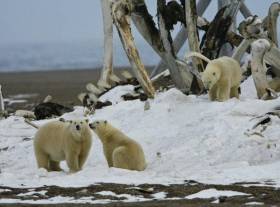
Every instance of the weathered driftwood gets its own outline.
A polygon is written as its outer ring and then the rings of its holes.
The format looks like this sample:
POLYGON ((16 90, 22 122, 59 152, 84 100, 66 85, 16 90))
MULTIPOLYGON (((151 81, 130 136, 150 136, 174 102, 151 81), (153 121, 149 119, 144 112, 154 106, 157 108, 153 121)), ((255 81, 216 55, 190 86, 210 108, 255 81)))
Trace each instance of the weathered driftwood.
POLYGON ((150 15, 148 11, 144 0, 132 0, 133 4, 133 9, 131 15, 132 20, 138 31, 146 41, 160 57, 163 57, 164 50, 163 45, 160 39, 159 31, 156 27, 154 20, 153 22, 153 17, 150 15))
MULTIPOLYGON (((185 41, 186 39, 186 30, 184 26, 183 26, 181 30, 178 33, 176 37, 173 42, 174 53, 175 51, 176 55, 185 41)), ((164 60, 161 59, 159 63, 153 70, 150 76, 153 77, 165 70, 168 67, 164 60)))
MULTIPOLYGON (((189 92, 193 79, 193 75, 185 64, 183 67, 182 65, 177 63, 172 46, 169 40, 164 42, 162 39, 168 39, 168 32, 163 24, 160 25, 161 31, 159 31, 156 27, 152 17, 149 13, 145 4, 144 0, 133 0, 133 7, 132 18, 135 25, 139 32, 150 45, 165 62, 170 70, 171 76, 177 88, 178 88, 185 92, 189 92)), ((162 22, 164 22, 161 15, 162 22)))
POLYGON ((165 8, 165 0, 157 0, 158 18, 159 29, 160 33, 160 37, 162 41, 165 53, 164 52, 165 59, 169 67, 171 76, 174 81, 177 88, 184 92, 189 92, 193 78, 192 74, 190 72, 186 73, 188 71, 183 68, 179 68, 179 66, 176 62, 176 59, 172 44, 172 39, 164 18, 165 8))
POLYGON ((36 117, 33 111, 25 110, 16 110, 14 114, 16 116, 17 116, 30 119, 36 119, 36 117))
POLYGON ((245 4, 244 2, 241 2, 240 11, 243 16, 243 17, 247 18, 251 16, 253 16, 251 12, 245 4))
POLYGON ((275 2, 271 4, 268 15, 267 20, 268 25, 267 26, 268 36, 273 42, 274 43, 275 43, 277 47, 278 45, 277 28, 277 19, 279 15, 280 9, 280 3, 276 2, 275 2))
POLYGON ((226 41, 227 34, 230 30, 231 25, 239 9, 241 2, 241 0, 233 0, 230 5, 227 6, 222 8, 216 15, 214 19, 210 24, 208 29, 202 40, 201 46, 202 50, 202 53, 207 57, 211 59, 216 59, 219 55, 220 50, 222 46, 226 41))
MULTIPOLYGON (((187 31, 188 41, 190 50, 196 52, 200 53, 199 43, 197 27, 197 20, 196 5, 196 1, 194 0, 185 0, 185 7, 187 31)), ((197 71, 202 72, 204 71, 204 66, 202 60, 196 57, 192 57, 192 61, 193 65, 197 70, 197 71)))
POLYGON ((233 58, 239 62, 240 63, 243 56, 247 50, 250 46, 253 41, 253 39, 244 39, 236 49, 235 49, 233 54, 232 57, 233 58))
POLYGON ((238 29, 241 35, 245 38, 266 38, 267 36, 265 32, 264 33, 263 23, 261 19, 258 16, 254 15, 256 16, 251 16, 246 19, 240 23, 238 29))
MULTIPOLYGON (((182 27, 178 33, 173 41, 173 46, 175 54, 177 54, 184 44, 187 38, 187 33, 186 28, 183 24, 182 27)), ((200 0, 197 4, 197 14, 198 16, 202 16, 211 2, 211 0, 200 0)), ((159 64, 155 67, 151 74, 151 77, 154 77, 155 75, 160 73, 165 70, 168 66, 166 65, 164 60, 161 60, 159 64)))
POLYGON ((4 115, 5 112, 4 101, 2 93, 2 87, 0 84, 0 117, 4 115))
POLYGON ((251 68, 252 74, 256 88, 257 92, 258 98, 266 99, 271 99, 270 92, 272 92, 270 88, 269 90, 269 85, 266 76, 266 69, 264 66, 264 55, 266 52, 270 47, 270 43, 265 39, 259 39, 252 43, 252 47, 251 51, 252 57, 251 64, 251 68))
MULTIPOLYGON (((232 55, 232 51, 233 49, 231 45, 227 42, 226 43, 222 45, 219 53, 219 56, 230 56, 232 55)), ((230 4, 232 2, 229 0, 218 0, 218 10, 219 10, 226 6, 230 4)), ((230 30, 235 32, 236 28, 236 18, 237 17, 233 18, 232 23, 230 29, 230 30)))
POLYGON ((49 102, 53 99, 51 95, 48 95, 44 98, 43 103, 45 103, 49 102))
POLYGON ((232 56, 235 59, 239 62, 240 62, 242 57, 244 54, 248 49, 253 41, 257 38, 264 38, 267 36, 266 35, 263 30, 262 25, 262 20, 256 16, 253 16, 249 17, 242 22, 240 24, 238 28, 238 29, 240 33, 244 38, 237 48, 235 50, 232 56))
POLYGON ((280 71, 280 52, 279 48, 273 47, 269 49, 265 54, 265 60, 271 65, 279 71, 280 71))
POLYGON ((143 89, 148 96, 149 97, 154 97, 155 91, 151 81, 143 64, 140 59, 140 57, 133 38, 131 31, 131 18, 130 14, 131 10, 131 3, 132 2, 119 0, 113 3, 112 10, 113 19, 118 31, 121 40, 125 51, 132 67, 132 69, 135 75, 143 89))
POLYGON ((101 73, 100 79, 99 80, 104 82, 109 83, 109 78, 113 71, 113 21, 111 11, 111 2, 107 0, 100 0, 101 2, 102 10, 103 22, 104 42, 104 48, 103 67, 101 73))
MULTIPOLYGON (((243 37, 242 36, 243 41, 236 50, 235 54, 233 56, 236 60, 240 60, 241 56, 245 53, 245 51, 249 48, 247 47, 249 43, 260 38, 267 38, 267 35, 265 31, 264 32, 263 24, 262 20, 256 16, 253 16, 248 18, 239 25, 239 32, 241 33, 243 37)), ((280 74, 280 51, 278 48, 274 47, 270 47, 268 51, 266 52, 264 57, 266 62, 270 64, 273 68, 276 74, 280 74)))
POLYGON ((39 128, 39 126, 32 122, 28 119, 23 120, 26 121, 24 122, 31 126, 37 129, 39 128))

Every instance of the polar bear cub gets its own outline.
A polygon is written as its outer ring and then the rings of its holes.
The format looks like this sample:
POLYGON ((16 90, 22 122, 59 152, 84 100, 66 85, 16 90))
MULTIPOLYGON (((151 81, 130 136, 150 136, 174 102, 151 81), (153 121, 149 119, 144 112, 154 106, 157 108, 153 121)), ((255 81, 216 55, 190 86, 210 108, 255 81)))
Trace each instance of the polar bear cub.
POLYGON ((205 70, 201 76, 202 81, 206 89, 209 89, 209 97, 212 102, 216 100, 221 101, 225 101, 233 97, 239 98, 239 94, 238 89, 241 83, 242 71, 240 66, 238 62, 233 58, 224 56, 213 60, 210 60, 206 57, 199 53, 191 52, 187 57, 195 56, 200 58, 204 60, 208 63, 205 70))
POLYGON ((135 141, 130 138, 122 132, 114 127, 105 120, 101 120, 93 122, 90 126, 100 139, 103 145, 103 151, 107 161, 109 167, 123 168, 124 169, 142 171, 146 168, 146 162, 143 150, 141 146, 135 141))
POLYGON ((34 142, 34 149, 37 162, 38 168, 44 168, 49 171, 61 171, 60 164, 59 166, 60 161, 66 160, 68 166, 71 172, 76 172, 81 170, 88 156, 91 147, 92 141, 92 134, 91 130, 89 126, 88 120, 80 120, 68 121, 61 120, 57 121, 52 121, 40 127, 35 135, 34 142))

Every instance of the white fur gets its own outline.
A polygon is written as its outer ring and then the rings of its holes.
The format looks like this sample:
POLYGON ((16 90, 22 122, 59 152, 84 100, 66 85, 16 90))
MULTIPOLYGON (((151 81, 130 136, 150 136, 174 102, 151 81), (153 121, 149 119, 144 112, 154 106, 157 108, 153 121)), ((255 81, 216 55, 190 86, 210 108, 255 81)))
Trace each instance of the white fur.
POLYGON ((88 155, 89 151, 91 147, 91 130, 89 127, 88 121, 77 120, 75 121, 69 121, 65 122, 61 121, 52 121, 40 127, 37 132, 34 139, 34 147, 38 168, 44 168, 49 171, 60 171, 61 169, 59 165, 60 161, 66 160, 68 166, 71 172, 76 172, 82 169, 88 155))

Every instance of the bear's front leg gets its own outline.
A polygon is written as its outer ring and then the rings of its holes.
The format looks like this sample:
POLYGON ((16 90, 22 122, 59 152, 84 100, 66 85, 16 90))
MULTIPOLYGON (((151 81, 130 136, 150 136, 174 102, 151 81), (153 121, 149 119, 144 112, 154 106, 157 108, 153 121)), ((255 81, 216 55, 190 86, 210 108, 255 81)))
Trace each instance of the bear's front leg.
POLYGON ((209 98, 211 101, 215 101, 217 98, 217 86, 215 83, 209 91, 208 94, 209 94, 209 98))
POLYGON ((79 165, 79 160, 78 153, 73 152, 69 152, 66 156, 66 161, 68 166, 70 170, 70 173, 74 173, 80 170, 79 165))
POLYGON ((107 161, 108 167, 113 167, 113 164, 112 151, 111 149, 107 149, 104 145, 103 148, 104 154, 105 156, 107 161))
POLYGON ((79 156, 79 162, 78 160, 79 164, 79 169, 82 170, 84 164, 88 156, 89 152, 90 151, 83 151, 79 156))
POLYGON ((217 100, 222 102, 228 100, 230 97, 230 85, 228 81, 227 81, 223 83, 218 86, 218 89, 217 100))

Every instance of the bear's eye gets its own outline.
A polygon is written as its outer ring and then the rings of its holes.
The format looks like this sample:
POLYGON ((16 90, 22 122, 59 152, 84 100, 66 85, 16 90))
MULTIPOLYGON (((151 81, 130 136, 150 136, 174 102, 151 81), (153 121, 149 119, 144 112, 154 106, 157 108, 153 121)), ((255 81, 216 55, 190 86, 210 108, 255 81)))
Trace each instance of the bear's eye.
POLYGON ((86 120, 85 120, 87 124, 89 121, 87 118, 86 120))
POLYGON ((214 71, 213 73, 214 77, 216 73, 214 71))
POLYGON ((64 122, 65 122, 65 119, 64 118, 60 118, 59 121, 64 122))
POLYGON ((80 124, 83 124, 83 122, 80 122, 80 124))
POLYGON ((71 119, 70 121, 71 125, 73 122, 71 119))

